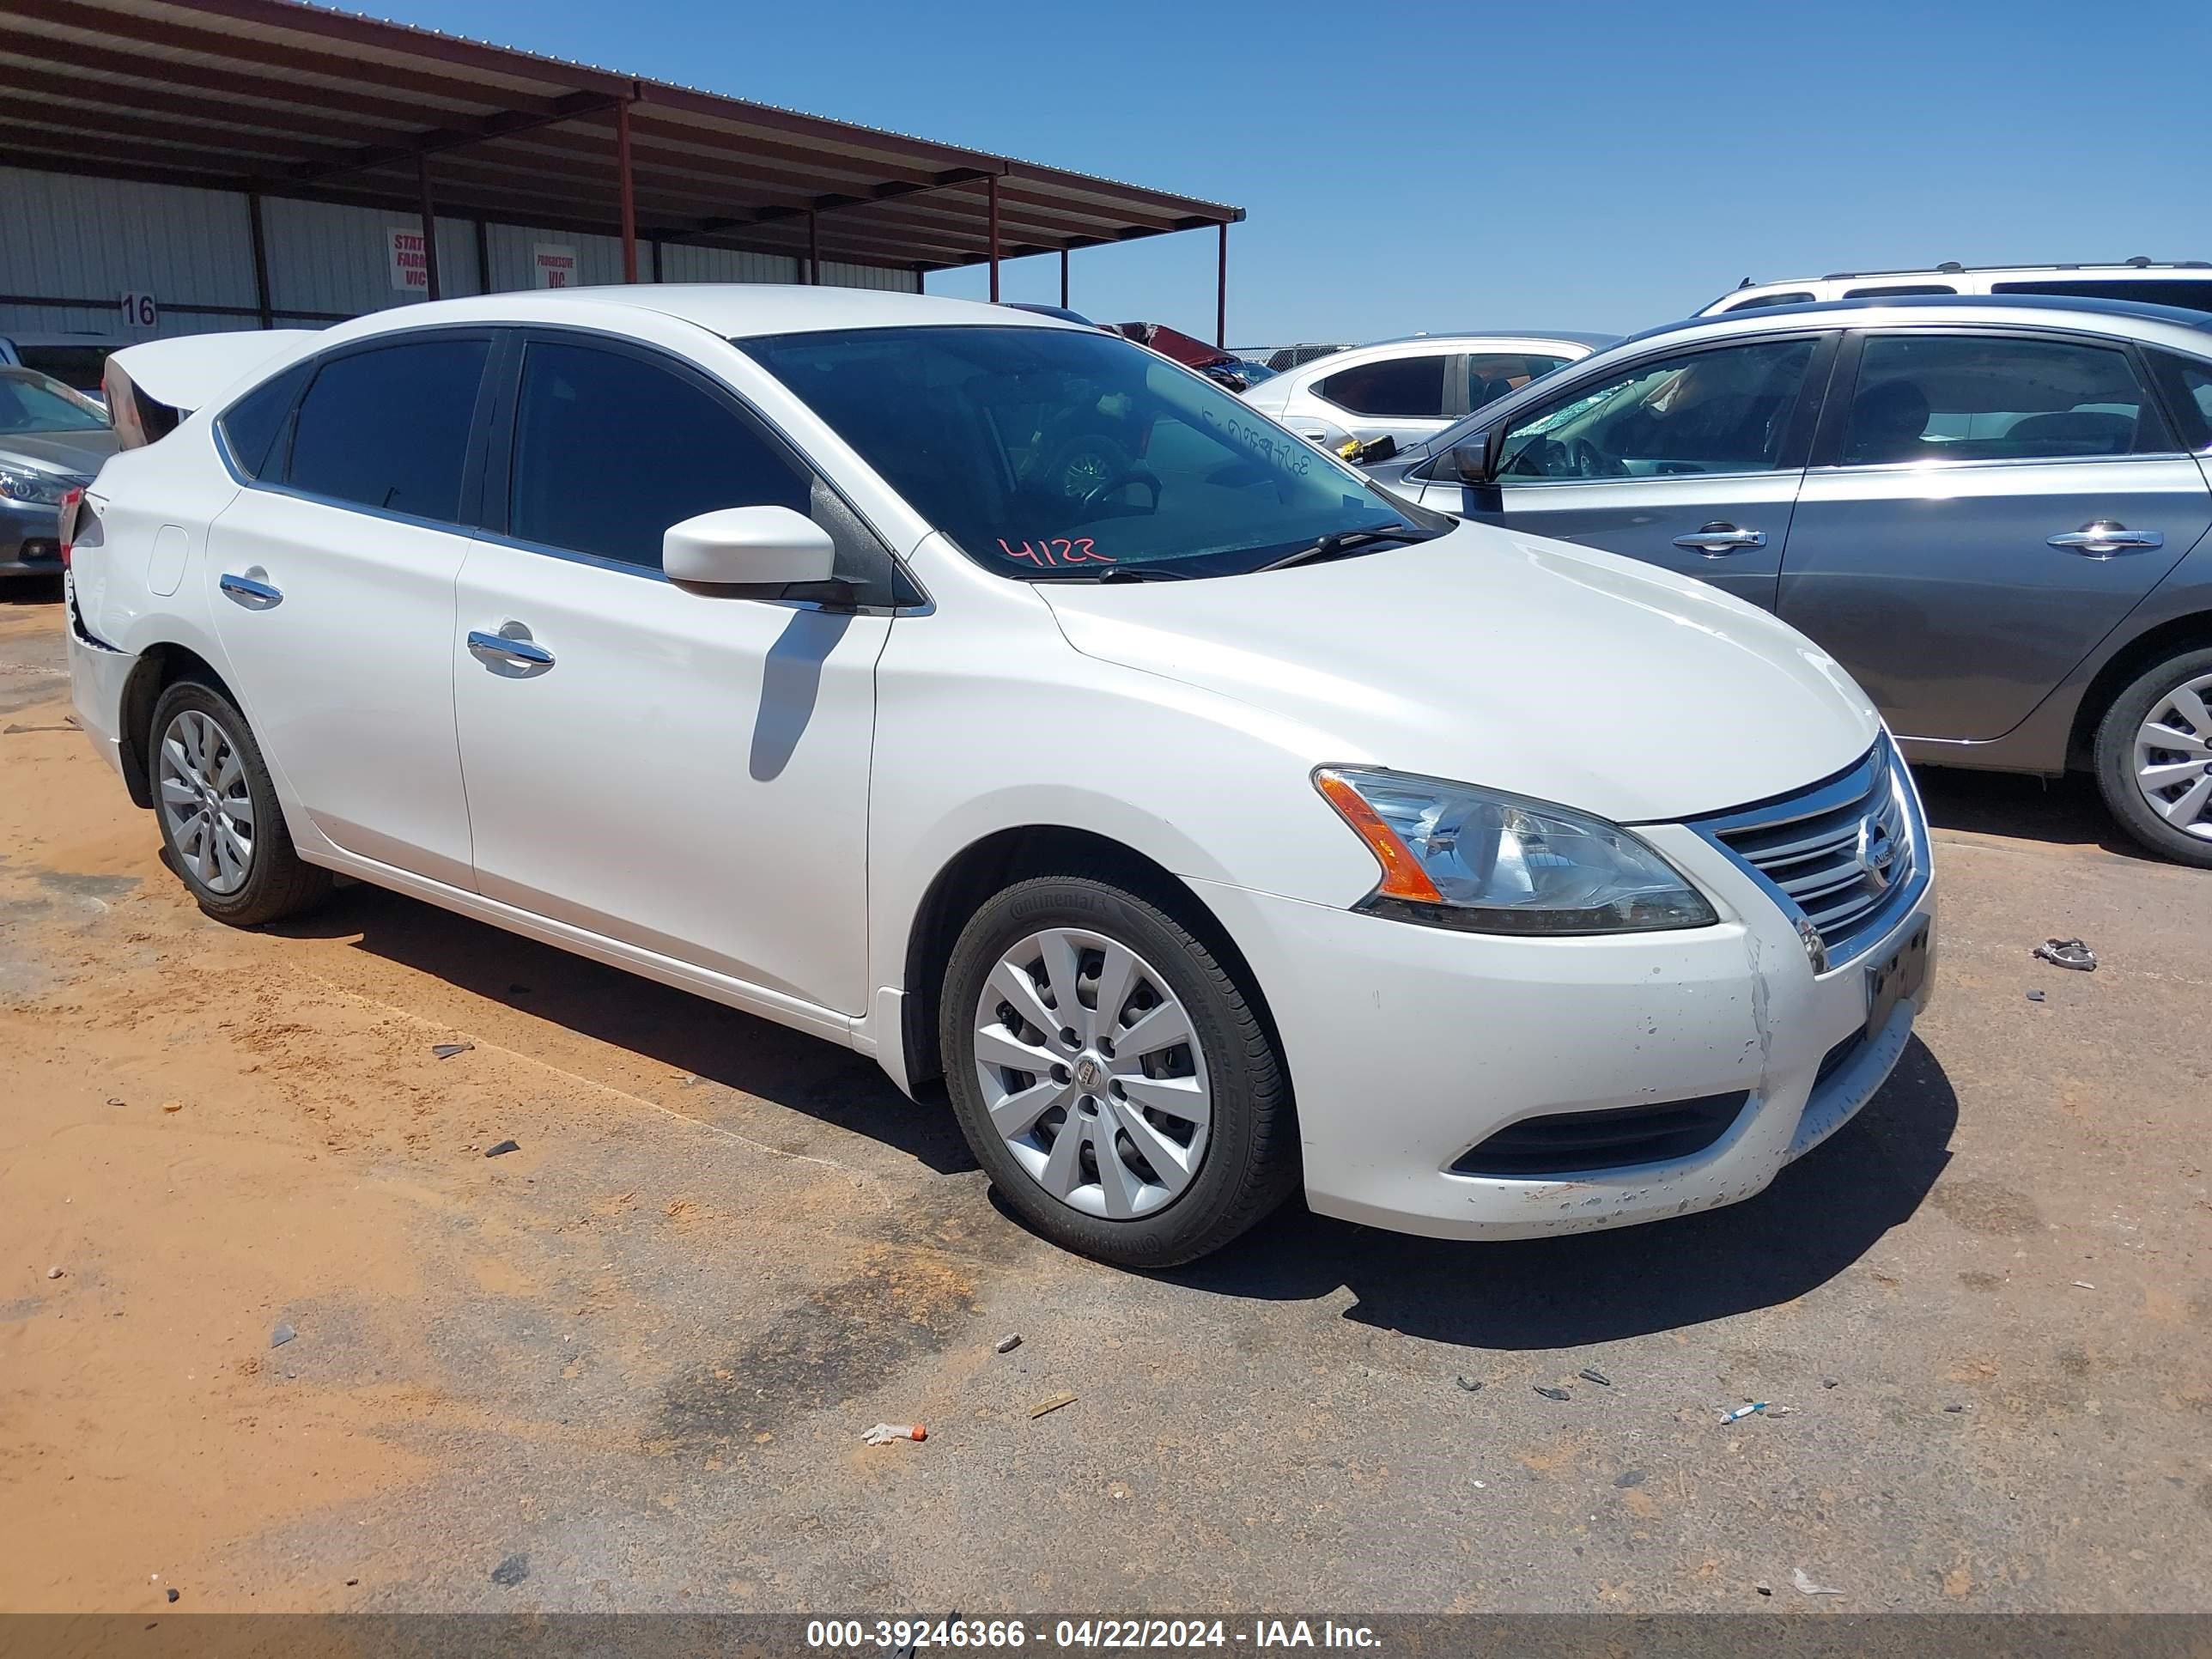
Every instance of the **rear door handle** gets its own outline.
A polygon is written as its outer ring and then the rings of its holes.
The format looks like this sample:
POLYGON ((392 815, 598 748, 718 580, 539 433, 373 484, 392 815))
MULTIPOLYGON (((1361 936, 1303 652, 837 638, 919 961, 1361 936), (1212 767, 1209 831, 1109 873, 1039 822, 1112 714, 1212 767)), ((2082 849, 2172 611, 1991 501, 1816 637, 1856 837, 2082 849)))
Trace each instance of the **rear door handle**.
MULTIPOLYGON (((556 661, 554 654, 531 639, 525 629, 515 635, 473 629, 467 635, 468 649, 489 667, 518 666, 532 669, 550 667, 556 661)), ((508 623, 507 627, 520 629, 520 624, 508 623)))
POLYGON ((1763 531, 1743 529, 1725 521, 1713 521, 1704 526, 1695 533, 1674 538, 1673 544, 1679 548, 1698 551, 1708 558, 1718 558, 1743 549, 1765 547, 1767 540, 1763 531))
POLYGON ((266 572, 255 565, 246 574, 223 573, 219 579, 219 588, 228 597, 247 609, 262 610, 271 608, 283 601, 282 591, 264 580, 266 572))
POLYGON ((2092 557, 2106 558, 2122 551, 2154 550, 2163 547, 2163 533, 2156 531, 2131 531, 2112 520, 2094 520, 2077 531, 2054 535, 2046 539, 2049 546, 2092 557))

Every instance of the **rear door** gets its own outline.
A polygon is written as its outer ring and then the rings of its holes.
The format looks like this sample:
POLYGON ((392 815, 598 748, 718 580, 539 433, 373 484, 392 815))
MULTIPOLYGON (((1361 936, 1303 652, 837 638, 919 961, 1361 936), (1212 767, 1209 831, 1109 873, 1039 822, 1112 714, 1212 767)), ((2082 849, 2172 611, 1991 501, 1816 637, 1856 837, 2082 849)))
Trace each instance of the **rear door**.
POLYGON ((1770 609, 1835 333, 1805 331, 1657 353, 1593 376, 1584 374, 1511 419, 1504 438, 1499 481, 1488 488, 1462 485, 1446 455, 1422 489, 1422 504, 1457 515, 1605 549, 1704 580, 1770 609))
POLYGON ((1901 736, 1969 741, 1998 738, 2024 718, 2160 580, 2205 532, 2212 514, 2203 475, 2172 435, 2132 346, 2111 338, 2048 331, 1919 328, 1867 331, 1849 340, 1790 533, 1779 588, 1779 613, 1833 653, 1856 677, 1901 736))
POLYGON ((234 690, 272 765, 284 775, 316 827, 342 849, 463 888, 472 879, 469 823, 455 737, 451 653, 456 580, 471 544, 482 388, 492 338, 487 331, 422 330, 342 350, 319 362, 296 407, 260 408, 256 392, 223 418, 228 459, 246 485, 210 527, 210 605, 234 690))

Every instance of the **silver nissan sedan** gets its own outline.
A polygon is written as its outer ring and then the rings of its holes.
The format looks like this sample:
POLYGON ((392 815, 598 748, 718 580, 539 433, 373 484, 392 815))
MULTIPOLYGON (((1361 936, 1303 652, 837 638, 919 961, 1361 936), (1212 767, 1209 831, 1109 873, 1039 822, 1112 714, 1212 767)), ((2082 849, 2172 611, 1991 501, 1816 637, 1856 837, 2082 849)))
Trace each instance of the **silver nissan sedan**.
POLYGON ((2116 819, 2141 843, 2174 860, 2212 869, 2212 316, 2109 300, 1947 298, 1785 306, 1665 326, 1555 372, 1367 470, 1389 488, 1452 514, 1607 550, 1701 578, 1776 613, 1832 653, 1873 698, 1912 760, 2033 773, 2093 772, 2116 819))

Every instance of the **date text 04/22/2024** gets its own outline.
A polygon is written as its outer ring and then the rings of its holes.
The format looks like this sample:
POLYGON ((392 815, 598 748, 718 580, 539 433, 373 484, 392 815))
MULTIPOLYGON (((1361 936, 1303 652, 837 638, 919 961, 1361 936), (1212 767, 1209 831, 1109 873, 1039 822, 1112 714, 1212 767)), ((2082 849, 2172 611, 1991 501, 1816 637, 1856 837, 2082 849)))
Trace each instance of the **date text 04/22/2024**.
POLYGON ((1114 1619, 1063 1619, 1032 1630, 1025 1620, 966 1620, 953 1615, 938 1620, 833 1620, 809 1621, 805 1635, 809 1648, 826 1651, 884 1650, 906 1655, 950 1649, 1006 1649, 1035 1645, 1064 1650, 1096 1651, 1241 1648, 1258 1651, 1304 1649, 1373 1650, 1381 1644, 1371 1627, 1327 1620, 1256 1619, 1249 1626, 1222 1620, 1114 1619))

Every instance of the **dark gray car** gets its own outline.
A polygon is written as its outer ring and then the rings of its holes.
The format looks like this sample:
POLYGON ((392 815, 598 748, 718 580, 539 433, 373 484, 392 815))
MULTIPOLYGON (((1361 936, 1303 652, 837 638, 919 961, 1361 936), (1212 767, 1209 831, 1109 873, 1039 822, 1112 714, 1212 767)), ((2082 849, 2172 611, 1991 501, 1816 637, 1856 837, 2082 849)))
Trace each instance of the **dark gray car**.
POLYGON ((1608 550, 1704 579, 1779 615, 1825 647, 1858 678, 1916 761, 2045 774, 2093 770, 2114 814, 2142 842, 2179 861, 2212 866, 2212 317, 2109 301, 1988 299, 1819 303, 1694 321, 1647 333, 1553 374, 1370 471, 1431 508, 1608 550))
POLYGON ((51 377, 28 368, 0 366, 0 576, 59 572, 58 508, 66 493, 88 484, 118 444, 104 408, 51 377))

